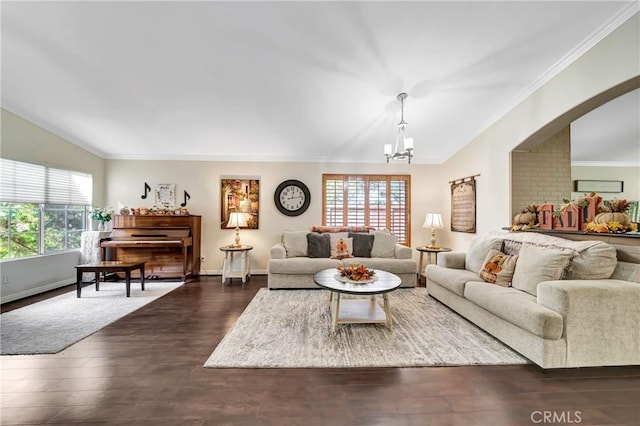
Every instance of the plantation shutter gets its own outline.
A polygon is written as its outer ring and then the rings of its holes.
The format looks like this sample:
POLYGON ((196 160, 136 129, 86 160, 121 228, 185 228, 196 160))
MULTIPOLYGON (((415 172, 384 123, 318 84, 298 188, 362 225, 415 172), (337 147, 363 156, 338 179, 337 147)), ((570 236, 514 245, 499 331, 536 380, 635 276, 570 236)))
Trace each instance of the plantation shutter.
POLYGON ((323 225, 336 227, 343 226, 369 226, 379 230, 386 229, 398 237, 399 243, 410 244, 410 176, 368 175, 323 175, 323 225))
POLYGON ((369 189, 369 224, 367 225, 377 229, 383 229, 387 228, 387 180, 385 179, 378 179, 374 178, 370 180, 369 189))
POLYGON ((325 179, 324 190, 324 198, 323 196, 324 209, 323 213, 324 219, 324 224, 328 226, 341 226, 344 221, 344 180, 338 176, 338 178, 325 179))
POLYGON ((390 212, 389 229, 391 233, 397 236, 399 241, 408 241, 408 213, 407 190, 406 180, 392 180, 389 182, 390 188, 390 212))
POLYGON ((90 205, 92 201, 92 175, 85 173, 54 168, 26 163, 5 159, 0 159, 1 176, 0 187, 0 201, 7 202, 19 202, 73 205, 90 205))
POLYGON ((347 179, 347 202, 345 206, 347 210, 347 223, 344 225, 353 226, 365 226, 365 179, 360 176, 349 176, 347 179))

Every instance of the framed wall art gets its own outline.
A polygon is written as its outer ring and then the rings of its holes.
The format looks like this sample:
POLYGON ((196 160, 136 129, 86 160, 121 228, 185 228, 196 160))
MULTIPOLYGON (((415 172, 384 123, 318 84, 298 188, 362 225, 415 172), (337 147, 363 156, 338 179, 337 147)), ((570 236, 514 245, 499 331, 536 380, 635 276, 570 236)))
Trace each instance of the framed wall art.
POLYGON ((451 185, 451 231, 459 232, 476 233, 476 194, 475 177, 479 175, 475 175, 449 182, 451 185))
POLYGON ((624 188, 624 182, 615 180, 574 180, 574 192, 579 192, 614 193, 619 193, 623 192, 624 188))
POLYGON ((162 207, 171 208, 175 207, 175 184, 157 184, 155 187, 155 206, 162 207))
POLYGON ((230 213, 235 212, 240 212, 244 214, 248 229, 259 229, 260 187, 260 179, 256 177, 231 177, 223 176, 220 180, 221 206, 221 229, 226 229, 230 217, 230 213))

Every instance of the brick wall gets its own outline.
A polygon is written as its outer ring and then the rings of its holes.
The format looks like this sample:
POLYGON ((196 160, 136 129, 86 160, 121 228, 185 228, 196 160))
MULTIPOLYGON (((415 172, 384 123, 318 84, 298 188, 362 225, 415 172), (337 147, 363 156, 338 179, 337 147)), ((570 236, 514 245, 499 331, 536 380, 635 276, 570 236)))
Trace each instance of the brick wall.
POLYGON ((512 217, 526 206, 533 203, 540 204, 546 201, 558 206, 562 203, 562 198, 570 198, 572 189, 571 172, 571 145, 570 127, 568 126, 534 148, 527 152, 511 152, 512 217))

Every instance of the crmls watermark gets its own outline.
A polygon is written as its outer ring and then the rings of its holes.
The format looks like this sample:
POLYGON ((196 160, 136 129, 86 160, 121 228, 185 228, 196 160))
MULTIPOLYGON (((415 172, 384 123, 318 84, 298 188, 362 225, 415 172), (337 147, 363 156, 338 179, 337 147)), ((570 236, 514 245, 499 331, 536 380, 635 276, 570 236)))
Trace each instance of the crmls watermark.
POLYGON ((533 411, 530 416, 531 421, 535 424, 577 424, 582 423, 581 412, 576 410, 572 411, 533 411))

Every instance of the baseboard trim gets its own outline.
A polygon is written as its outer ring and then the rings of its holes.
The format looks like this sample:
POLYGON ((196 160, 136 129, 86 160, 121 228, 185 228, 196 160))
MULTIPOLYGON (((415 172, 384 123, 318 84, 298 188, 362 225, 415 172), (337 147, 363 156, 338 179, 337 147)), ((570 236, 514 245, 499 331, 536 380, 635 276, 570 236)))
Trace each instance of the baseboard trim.
MULTIPOLYGON (((219 270, 209 270, 201 269, 200 272, 200 276, 221 276, 223 271, 219 270)), ((265 269, 251 269, 251 275, 267 275, 268 273, 269 272, 265 269)))
POLYGON ((68 285, 77 283, 75 279, 66 279, 68 280, 63 280, 26 290, 11 295, 5 296, 0 297, 0 304, 6 303, 21 299, 38 294, 48 291, 60 288, 68 285))

